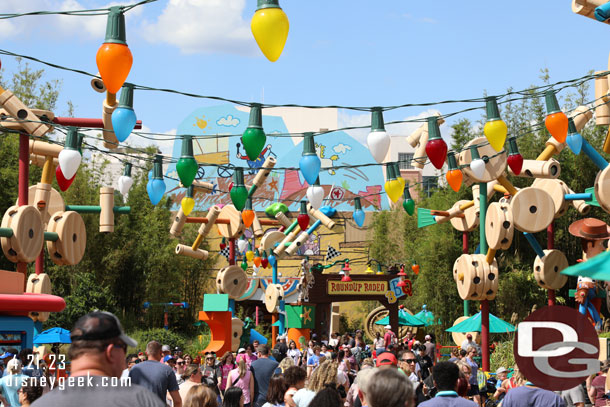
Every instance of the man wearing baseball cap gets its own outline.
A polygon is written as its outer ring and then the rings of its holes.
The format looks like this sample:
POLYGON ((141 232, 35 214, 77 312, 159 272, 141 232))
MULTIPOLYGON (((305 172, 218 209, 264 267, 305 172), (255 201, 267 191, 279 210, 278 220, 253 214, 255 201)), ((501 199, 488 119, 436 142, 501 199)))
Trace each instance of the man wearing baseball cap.
POLYGON ((119 378, 125 366, 126 351, 128 346, 137 347, 137 342, 125 334, 117 317, 108 312, 96 311, 85 315, 78 320, 71 331, 71 344, 68 354, 71 364, 71 377, 65 382, 65 386, 59 386, 34 402, 31 407, 65 407, 86 405, 92 407, 122 406, 126 405, 160 407, 165 406, 153 393, 140 386, 112 378, 119 378))
POLYGON ((379 368, 397 368, 398 366, 398 361, 396 357, 393 353, 389 352, 384 352, 377 356, 376 363, 376 367, 379 368))
POLYGON ((384 330, 385 328, 384 341, 384 346, 387 350, 389 346, 389 345, 397 343, 396 342, 396 335, 392 330, 392 329, 391 325, 385 325, 384 330))

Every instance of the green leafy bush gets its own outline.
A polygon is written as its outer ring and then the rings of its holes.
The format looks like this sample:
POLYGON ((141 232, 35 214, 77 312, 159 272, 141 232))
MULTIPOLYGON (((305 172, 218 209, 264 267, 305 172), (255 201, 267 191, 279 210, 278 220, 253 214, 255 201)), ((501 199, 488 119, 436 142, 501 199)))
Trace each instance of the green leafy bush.
POLYGON ((514 335, 511 335, 510 340, 498 342, 496 347, 490 358, 490 367, 492 372, 494 372, 500 367, 504 367, 509 369, 513 367, 515 363, 513 348, 514 335))
MULTIPOLYGON (((148 342, 155 340, 164 345, 169 345, 172 349, 177 346, 184 350, 188 342, 188 339, 182 335, 173 331, 160 328, 151 328, 153 329, 137 330, 129 333, 129 336, 138 341, 138 347, 137 351, 144 351, 148 342)), ((127 352, 133 352, 132 348, 127 352)))

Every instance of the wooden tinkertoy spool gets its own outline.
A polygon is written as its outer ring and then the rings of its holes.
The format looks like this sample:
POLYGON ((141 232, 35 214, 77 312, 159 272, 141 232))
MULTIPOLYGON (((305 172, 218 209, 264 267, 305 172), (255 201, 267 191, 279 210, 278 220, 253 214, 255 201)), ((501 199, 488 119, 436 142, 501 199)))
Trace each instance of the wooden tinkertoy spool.
POLYGON ((281 242, 286 236, 284 233, 277 231, 267 231, 262 238, 260 242, 260 246, 262 250, 266 251, 274 249, 276 244, 281 242))
POLYGON ((229 266, 222 268, 218 273, 216 277, 217 289, 218 292, 228 294, 229 298, 234 299, 240 298, 246 291, 248 287, 248 280, 247 275, 241 267, 234 265, 229 265, 229 266))
POLYGON ((232 330, 231 341, 231 347, 232 351, 236 351, 239 349, 239 345, 241 340, 241 336, 243 332, 243 328, 244 324, 242 320, 238 318, 233 317, 231 321, 232 330))
MULTIPOLYGON (((173 237, 178 238, 182 235, 182 231, 187 218, 180 206, 175 216, 170 229, 170 233, 173 237)), ((213 193, 214 185, 208 182, 194 180, 192 184, 194 187, 194 191, 195 195, 199 193, 206 193, 204 194, 213 193)), ((216 206, 215 207, 220 211, 220 207, 216 206)), ((183 187, 182 183, 180 186, 183 187)))
POLYGON ((545 257, 541 258, 537 256, 534 262, 534 276, 539 286, 546 289, 556 290, 562 288, 569 278, 565 275, 561 274, 561 271, 569 266, 568 262, 563 252, 554 249, 552 250, 544 250, 545 257))
MULTIPOLYGON (((604 76, 599 76, 595 78, 595 114, 596 118, 595 122, 597 126, 606 126, 610 125, 610 107, 608 103, 610 100, 608 96, 609 89, 608 82, 608 75, 604 76)), ((604 71, 595 71, 596 76, 604 71)))
POLYGON ((80 262, 84 254, 86 246, 86 231, 84 223, 81 216, 77 212, 71 211, 61 211, 53 214, 50 219, 47 229, 50 232, 55 232, 60 237, 55 241, 47 241, 47 248, 50 257, 53 262, 58 265, 75 265, 80 262))
POLYGON ((65 210, 65 204, 63 199, 59 192, 53 188, 50 184, 39 183, 35 186, 30 186, 28 190, 28 204, 37 207, 41 213, 42 218, 44 225, 48 224, 51 215, 57 212, 65 210))
MULTIPOLYGON (((30 274, 26 286, 25 293, 46 294, 52 294, 52 289, 51 282, 49 277, 45 272, 40 274, 30 274)), ((29 317, 35 321, 46 322, 50 316, 50 312, 30 312, 29 317)))
POLYGON ((490 204, 487 210, 486 217, 485 234, 489 248, 496 250, 502 249, 506 250, 511 246, 514 233, 513 215, 509 205, 495 202, 490 204))
POLYGON ((534 187, 529 187, 520 190, 515 194, 511 200, 510 207, 512 211, 515 228, 523 232, 534 233, 544 230, 550 225, 554 218, 555 214, 555 208, 553 200, 547 192, 541 189, 534 187))
MULTIPOLYGON (((457 230, 461 232, 470 232, 477 228, 479 224, 479 210, 476 206, 471 206, 463 211, 464 217, 454 217, 450 219, 451 225, 457 230)), ((466 200, 461 200, 456 202, 453 207, 459 207, 470 202, 466 200)))
POLYGON ((272 313, 276 312, 280 302, 284 297, 284 290, 282 284, 269 284, 265 291, 265 296, 264 300, 266 308, 269 313, 272 313))
POLYGON ((462 169, 463 172, 473 181, 486 183, 495 180, 504 173, 507 166, 507 155, 505 151, 499 153, 495 151, 487 141, 485 137, 480 137, 472 140, 466 144, 463 151, 458 155, 458 164, 462 169), (469 147, 476 144, 481 159, 486 160, 485 172, 482 178, 475 177, 469 166, 472 160, 471 153, 469 147))
POLYGON ((2 219, 1 227, 12 230, 12 236, 0 238, 2 249, 7 259, 15 263, 20 262, 29 263, 35 260, 42 250, 44 239, 44 232, 42 219, 39 210, 33 206, 27 205, 23 206, 11 206, 5 213, 2 219))
POLYGON ((219 233, 224 237, 228 239, 235 238, 239 237, 244 231, 244 226, 242 221, 241 214, 233 205, 225 205, 222 209, 217 219, 227 219, 230 221, 227 223, 218 223, 217 226, 219 233))
POLYGON ((599 172, 596 178, 595 183, 594 192, 595 190, 595 196, 601 208, 606 212, 610 213, 610 165, 603 170, 599 172))
POLYGON ((492 264, 487 263, 486 259, 486 255, 478 254, 471 255, 469 254, 463 254, 454 262, 453 273, 454 279, 457 285, 459 295, 464 300, 475 300, 494 299, 498 288, 498 270, 495 258, 492 264))
POLYGON ((515 176, 529 178, 538 178, 555 179, 559 177, 561 172, 560 163, 556 160, 551 158, 551 159, 545 161, 537 160, 524 160, 522 169, 519 175, 515 175, 511 168, 509 166, 509 174, 515 176))

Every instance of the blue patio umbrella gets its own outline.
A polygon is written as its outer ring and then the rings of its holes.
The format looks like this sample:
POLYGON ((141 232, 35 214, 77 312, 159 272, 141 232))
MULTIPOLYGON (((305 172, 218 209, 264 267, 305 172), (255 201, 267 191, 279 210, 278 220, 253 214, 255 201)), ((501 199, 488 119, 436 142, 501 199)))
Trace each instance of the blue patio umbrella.
POLYGON ((424 304, 421 311, 414 315, 414 316, 420 320, 425 323, 425 326, 437 325, 440 324, 440 319, 436 318, 436 321, 434 315, 431 311, 427 310, 427 306, 424 304))
MULTIPOLYGON (((448 332, 458 332, 462 333, 471 332, 481 332, 481 311, 471 317, 448 329, 445 330, 448 332)), ((500 319, 489 313, 489 333, 506 333, 513 332, 517 329, 513 325, 500 319)))
POLYGON ((70 331, 59 327, 55 327, 42 332, 33 339, 33 343, 37 345, 46 344, 67 344, 71 343, 70 335, 70 331))
POLYGON ((586 261, 569 267, 560 272, 569 276, 580 276, 589 277, 593 279, 606 281, 610 280, 610 252, 604 252, 586 261))
MULTIPOLYGON (((412 326, 416 327, 425 326, 425 323, 419 319, 404 310, 400 309, 398 317, 399 321, 399 326, 412 326)), ((389 325, 389 316, 387 316, 374 323, 380 325, 389 325)))

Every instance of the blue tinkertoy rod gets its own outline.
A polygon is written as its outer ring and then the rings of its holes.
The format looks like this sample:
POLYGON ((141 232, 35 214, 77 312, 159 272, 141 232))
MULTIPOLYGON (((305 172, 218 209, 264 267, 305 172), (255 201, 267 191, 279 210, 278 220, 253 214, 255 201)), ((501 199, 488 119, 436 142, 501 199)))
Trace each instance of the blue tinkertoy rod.
POLYGON ((575 193, 573 194, 565 194, 564 199, 568 201, 580 200, 589 201, 593 200, 593 197, 592 193, 575 193))
POLYGON ((584 137, 582 140, 582 150, 593 162, 600 170, 604 170, 608 166, 608 162, 596 151, 584 137))
POLYGON ((545 257, 545 254, 539 243, 537 241, 534 236, 529 233, 525 232, 524 231, 524 235, 530 244, 530 245, 536 253, 541 259, 545 257))

